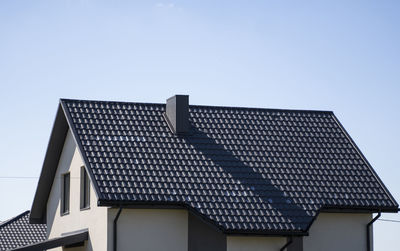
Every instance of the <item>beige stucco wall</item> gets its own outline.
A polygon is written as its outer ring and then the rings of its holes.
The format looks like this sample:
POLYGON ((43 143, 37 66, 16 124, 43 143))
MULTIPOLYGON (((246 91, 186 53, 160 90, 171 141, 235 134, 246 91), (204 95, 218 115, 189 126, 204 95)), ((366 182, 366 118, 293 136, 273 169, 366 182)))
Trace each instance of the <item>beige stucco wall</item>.
POLYGON ((255 251, 275 251, 280 250, 281 247, 284 246, 287 241, 286 237, 260 237, 240 236, 227 236, 227 251, 250 251, 248 250, 255 251))
POLYGON ((309 236, 304 237, 303 242, 304 250, 311 251, 318 251, 322 250, 327 251, 366 251, 366 226, 373 216, 370 214, 355 214, 349 213, 345 214, 335 213, 321 213, 314 222, 309 231, 309 236))
MULTIPOLYGON (((188 251, 188 214, 187 210, 169 209, 123 209, 118 221, 117 227, 118 237, 117 235, 118 247, 118 251, 157 251, 161 250, 166 251, 188 251)), ((112 250, 113 226, 113 222, 117 213, 118 209, 109 209, 108 225, 109 233, 109 246, 108 244, 109 250, 112 250)))
MULTIPOLYGON (((89 250, 101 251, 106 250, 107 244, 107 208, 103 207, 97 207, 97 197, 92 182, 90 192, 90 209, 81 211, 80 208, 80 181, 81 169, 83 162, 72 135, 69 130, 64 145, 64 146, 51 190, 47 205, 47 236, 50 238, 59 237, 63 233, 89 228, 89 240, 84 247, 67 249, 72 251, 89 250), (62 174, 70 171, 70 214, 62 216, 60 214, 60 204, 62 174)), ((50 250, 62 250, 62 248, 58 248, 50 250)))

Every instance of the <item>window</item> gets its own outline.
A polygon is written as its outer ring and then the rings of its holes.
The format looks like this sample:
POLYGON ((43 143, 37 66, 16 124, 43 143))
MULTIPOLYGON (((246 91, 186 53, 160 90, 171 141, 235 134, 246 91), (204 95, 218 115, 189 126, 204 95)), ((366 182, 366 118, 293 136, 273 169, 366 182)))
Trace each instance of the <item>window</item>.
POLYGON ((67 173, 62 176, 62 184, 61 207, 61 215, 67 214, 69 213, 70 199, 70 173, 67 173))
POLYGON ((82 167, 81 168, 81 176, 80 203, 80 208, 82 209, 86 209, 90 208, 90 181, 88 175, 84 166, 82 167))

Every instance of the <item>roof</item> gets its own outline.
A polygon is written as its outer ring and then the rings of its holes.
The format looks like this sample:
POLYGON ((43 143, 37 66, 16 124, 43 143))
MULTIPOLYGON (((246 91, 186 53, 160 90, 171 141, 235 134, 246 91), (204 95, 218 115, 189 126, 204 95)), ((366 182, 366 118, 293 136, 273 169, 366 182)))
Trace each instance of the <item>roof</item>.
POLYGON ((43 250, 47 250, 63 246, 63 250, 70 247, 76 247, 83 246, 85 241, 87 241, 89 236, 88 229, 81 229, 83 230, 78 230, 76 231, 63 234, 59 237, 54 238, 19 247, 11 250, 14 251, 22 251, 43 250))
MULTIPOLYGON (((350 209, 370 211, 398 211, 398 205, 332 112, 207 106, 190 105, 189 109, 191 129, 188 135, 176 135, 171 132, 164 118, 165 104, 72 100, 62 99, 60 108, 71 129, 94 185, 100 205, 128 205, 133 204, 180 205, 189 209, 227 233, 262 233, 269 234, 280 233, 293 234, 306 232, 319 212, 324 209, 350 209)), ((40 208, 35 197, 32 210, 40 208)), ((61 122, 63 118, 57 118, 53 132, 61 122)))
POLYGON ((26 211, 11 219, 0 224, 0 250, 8 250, 22 246, 28 245, 46 240, 46 224, 30 224, 29 221, 30 211, 26 211))

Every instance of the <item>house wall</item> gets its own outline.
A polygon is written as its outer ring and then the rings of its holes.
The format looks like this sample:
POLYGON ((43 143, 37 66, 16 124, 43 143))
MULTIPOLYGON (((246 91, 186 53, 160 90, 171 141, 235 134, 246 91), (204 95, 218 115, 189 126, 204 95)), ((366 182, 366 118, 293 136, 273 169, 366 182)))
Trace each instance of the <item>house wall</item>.
MULTIPOLYGON (((67 249, 72 251, 91 250, 101 251, 106 250, 107 244, 107 208, 103 207, 97 207, 97 196, 91 182, 90 195, 90 209, 80 211, 80 182, 81 168, 84 164, 76 145, 72 135, 69 130, 65 140, 63 151, 61 155, 53 184, 51 190, 47 205, 47 234, 48 238, 60 237, 62 233, 70 232, 88 228, 89 230, 89 238, 84 247, 71 248, 67 249), (68 215, 60 216, 61 199, 60 201, 61 193, 62 174, 70 171, 70 211, 68 215)), ((60 248, 50 249, 52 250, 62 250, 61 246, 60 248)))
POLYGON ((261 237, 241 236, 227 236, 227 251, 249 251, 247 250, 256 251, 275 251, 279 250, 285 245, 287 241, 286 237, 261 237))
POLYGON ((367 246, 366 241, 366 226, 372 218, 372 214, 338 213, 321 213, 314 222, 309 231, 309 236, 303 237, 303 244, 304 250, 311 251, 318 251, 322 250, 327 251, 365 251, 367 246))
MULTIPOLYGON (((117 239, 118 251, 154 251, 158 250, 169 251, 188 251, 188 214, 187 210, 173 209, 128 209, 124 208, 121 213, 117 223, 117 239)), ((112 250, 113 236, 113 222, 118 210, 114 208, 109 210, 108 225, 108 244, 108 250, 112 250)))

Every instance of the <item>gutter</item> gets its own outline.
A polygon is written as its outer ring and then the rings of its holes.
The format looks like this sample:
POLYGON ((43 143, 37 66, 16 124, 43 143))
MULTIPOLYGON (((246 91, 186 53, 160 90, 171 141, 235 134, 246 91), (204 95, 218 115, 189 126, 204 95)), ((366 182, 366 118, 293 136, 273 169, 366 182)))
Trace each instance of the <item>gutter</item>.
POLYGON ((113 250, 116 251, 117 251, 117 223, 119 218, 122 211, 122 207, 120 206, 116 216, 114 219, 113 226, 113 250))
POLYGON ((294 237, 290 236, 288 241, 280 250, 280 251, 284 251, 288 246, 292 244, 293 240, 293 238, 294 237))
POLYGON ((367 235, 367 251, 372 251, 371 243, 371 239, 370 234, 371 236, 370 228, 375 221, 381 216, 381 212, 378 212, 378 215, 371 220, 367 225, 366 227, 367 235))

